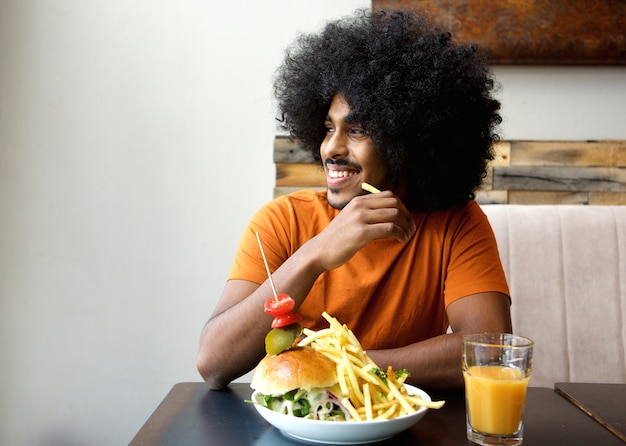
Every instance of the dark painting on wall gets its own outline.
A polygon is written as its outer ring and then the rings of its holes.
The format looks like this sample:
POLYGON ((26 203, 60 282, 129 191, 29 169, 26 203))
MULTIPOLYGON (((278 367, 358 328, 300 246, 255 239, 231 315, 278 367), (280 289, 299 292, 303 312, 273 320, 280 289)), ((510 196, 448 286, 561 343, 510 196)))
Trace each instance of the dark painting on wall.
POLYGON ((372 8, 385 10, 418 8, 424 10, 436 21, 452 32, 454 37, 460 41, 475 43, 480 47, 489 50, 496 64, 559 64, 582 65, 626 65, 626 0, 372 0, 372 8))

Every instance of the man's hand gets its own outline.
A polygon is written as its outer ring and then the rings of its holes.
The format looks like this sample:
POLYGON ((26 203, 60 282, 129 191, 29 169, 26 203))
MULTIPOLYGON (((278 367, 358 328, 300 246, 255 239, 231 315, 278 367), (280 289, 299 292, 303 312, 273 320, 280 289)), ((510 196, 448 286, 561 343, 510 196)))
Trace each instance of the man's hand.
POLYGON ((353 198, 322 232, 315 237, 309 242, 314 244, 320 257, 319 262, 322 270, 331 270, 344 264, 364 246, 371 241, 381 239, 395 238, 400 242, 406 242, 412 237, 416 230, 414 221, 410 213, 398 197, 390 191, 384 191, 380 193, 360 196, 353 198))

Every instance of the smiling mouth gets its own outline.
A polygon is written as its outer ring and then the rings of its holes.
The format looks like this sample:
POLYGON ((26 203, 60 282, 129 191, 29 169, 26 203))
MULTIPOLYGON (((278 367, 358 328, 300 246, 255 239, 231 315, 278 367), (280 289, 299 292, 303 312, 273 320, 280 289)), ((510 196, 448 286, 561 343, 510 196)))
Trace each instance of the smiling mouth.
POLYGON ((339 179, 351 177, 359 173, 357 172, 359 171, 347 170, 333 170, 329 169, 328 172, 328 178, 339 179))

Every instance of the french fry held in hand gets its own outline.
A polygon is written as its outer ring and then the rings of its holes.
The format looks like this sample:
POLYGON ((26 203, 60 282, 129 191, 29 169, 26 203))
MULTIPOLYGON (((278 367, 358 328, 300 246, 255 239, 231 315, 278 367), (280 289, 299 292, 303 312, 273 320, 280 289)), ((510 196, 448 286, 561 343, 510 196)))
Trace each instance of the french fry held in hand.
POLYGON ((299 346, 310 346, 333 360, 337 365, 338 378, 342 393, 342 402, 351 414, 353 421, 367 421, 379 419, 388 419, 412 413, 423 407, 434 409, 439 409, 444 405, 444 401, 431 402, 408 394, 404 382, 408 376, 408 371, 395 372, 390 365, 386 372, 380 369, 368 356, 351 330, 340 323, 333 317, 324 312, 323 316, 330 324, 330 328, 314 331, 305 328, 303 332, 306 337, 299 342, 299 346))
POLYGON ((364 182, 362 184, 362 189, 369 192, 373 194, 380 193, 380 190, 373 186, 368 183, 364 182))

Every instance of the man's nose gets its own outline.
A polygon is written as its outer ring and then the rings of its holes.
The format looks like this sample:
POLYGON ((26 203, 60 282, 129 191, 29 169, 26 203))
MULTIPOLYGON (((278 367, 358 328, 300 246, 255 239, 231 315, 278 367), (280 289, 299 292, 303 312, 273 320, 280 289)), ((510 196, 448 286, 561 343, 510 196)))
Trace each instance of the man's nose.
POLYGON ((337 131, 328 136, 323 147, 323 158, 339 158, 347 156, 348 152, 347 143, 347 136, 342 132, 337 131))

